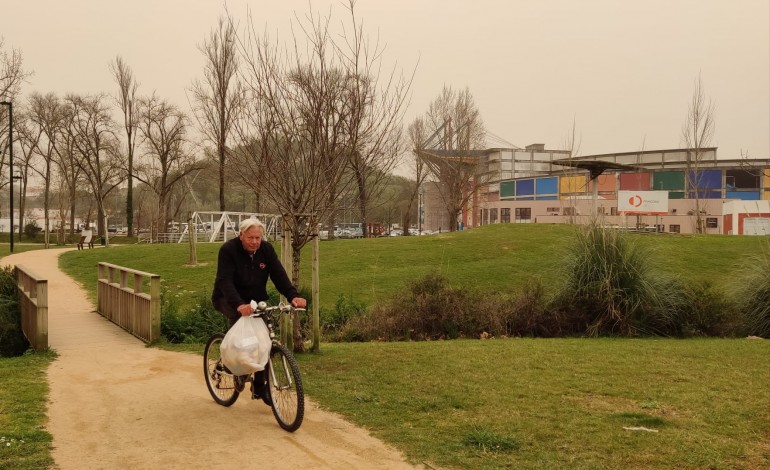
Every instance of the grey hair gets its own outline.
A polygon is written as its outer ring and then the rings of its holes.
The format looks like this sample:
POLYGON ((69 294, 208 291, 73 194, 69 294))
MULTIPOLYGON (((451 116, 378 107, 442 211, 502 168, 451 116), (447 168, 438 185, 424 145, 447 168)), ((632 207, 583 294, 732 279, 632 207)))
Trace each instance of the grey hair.
POLYGON ((261 228, 262 235, 265 235, 266 228, 263 222, 256 218, 248 218, 241 221, 239 225, 239 232, 242 234, 250 228, 256 226, 261 228))

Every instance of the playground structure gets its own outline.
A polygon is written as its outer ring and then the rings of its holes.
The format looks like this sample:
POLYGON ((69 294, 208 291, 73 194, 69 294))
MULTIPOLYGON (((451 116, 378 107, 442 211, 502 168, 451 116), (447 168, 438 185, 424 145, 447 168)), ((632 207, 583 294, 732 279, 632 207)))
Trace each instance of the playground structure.
POLYGON ((196 211, 191 216, 188 223, 175 224, 171 227, 177 229, 170 232, 158 233, 154 237, 150 234, 139 234, 139 243, 182 243, 188 241, 193 234, 196 242, 211 243, 221 243, 237 236, 240 222, 249 218, 257 218, 265 224, 265 239, 276 241, 281 235, 281 215, 247 212, 196 211))

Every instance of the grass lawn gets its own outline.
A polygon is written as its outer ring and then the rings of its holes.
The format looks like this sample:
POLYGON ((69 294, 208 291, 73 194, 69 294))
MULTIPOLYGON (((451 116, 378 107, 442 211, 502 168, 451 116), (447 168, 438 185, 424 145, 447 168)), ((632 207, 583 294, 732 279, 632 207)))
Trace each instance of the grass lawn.
POLYGON ((402 343, 324 344, 320 354, 299 356, 306 391, 325 408, 336 411, 404 451, 412 461, 459 468, 770 468, 770 342, 765 340, 561 339, 508 339, 402 343))
POLYGON ((50 455, 52 437, 43 427, 45 421, 46 401, 48 386, 46 379, 46 369, 56 355, 52 353, 29 353, 23 356, 12 358, 0 358, 0 469, 35 470, 51 467, 53 461, 50 455))
MULTIPOLYGON (((299 356, 307 393, 325 408, 336 411, 402 450, 411 461, 452 468, 770 468, 770 343, 766 340, 728 339, 677 340, 661 339, 499 339, 396 343, 322 344, 322 353, 299 356)), ((341 294, 369 304, 398 295, 405 283, 430 272, 439 272, 458 285, 492 289, 515 289, 535 276, 549 286, 558 286, 565 251, 575 227, 507 224, 442 235, 325 242, 321 244, 321 307, 330 309, 341 294)), ((49 464, 50 437, 41 430, 45 400, 45 367, 51 359, 43 354, 0 360, 0 436, 26 442, 0 449, 0 468, 42 468, 49 464)), ((187 266, 188 245, 132 245, 68 252, 61 257, 60 267, 94 293, 98 260, 160 274, 166 286, 187 298, 209 294, 213 281, 218 245, 198 244, 198 267, 187 266)), ((649 244, 661 269, 692 281, 709 282, 724 288, 735 288, 753 257, 770 251, 765 237, 636 235, 640 243, 649 244)), ((303 253, 303 283, 309 284, 309 249, 303 253)), ((202 351, 203 345, 162 345, 168 349, 202 351)))
MULTIPOLYGON (((320 306, 332 310, 340 294, 368 305, 391 298, 405 288, 406 283, 430 273, 440 273, 455 285, 490 290, 515 290, 531 279, 538 278, 553 291, 558 285, 564 273, 560 270, 575 227, 567 225, 499 224, 460 232, 423 236, 329 241, 320 243, 320 306)), ((216 258, 219 245, 200 243, 197 252, 198 266, 188 266, 189 248, 187 244, 113 246, 107 249, 82 250, 65 253, 60 260, 61 268, 84 285, 91 295, 95 296, 97 262, 104 261, 135 269, 159 274, 166 286, 192 299, 199 293, 210 294, 216 270, 216 258)), ((656 261, 662 270, 695 282, 705 281, 730 289, 739 281, 745 267, 755 256, 770 252, 767 240, 763 237, 715 236, 682 236, 664 234, 660 235, 630 235, 634 239, 651 246, 656 261)), ((310 247, 303 249, 300 285, 310 288, 310 247)))

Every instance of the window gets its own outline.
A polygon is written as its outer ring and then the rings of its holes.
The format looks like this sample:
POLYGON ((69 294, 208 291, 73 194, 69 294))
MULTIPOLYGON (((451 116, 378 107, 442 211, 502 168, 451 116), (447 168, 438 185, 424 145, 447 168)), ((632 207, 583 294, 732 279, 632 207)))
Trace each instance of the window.
POLYGON ((565 207, 564 210, 564 215, 567 216, 573 216, 577 215, 577 212, 575 207, 565 207))
POLYGON ((669 232, 674 233, 680 233, 680 225, 671 224, 670 226, 669 224, 669 232))
POLYGON ((490 210, 490 218, 489 222, 490 224, 494 224, 497 223, 498 208, 493 208, 491 209, 490 210))
POLYGON ((605 213, 605 207, 601 206, 600 206, 596 208, 597 212, 597 215, 604 215, 605 213))
POLYGON ((618 215, 618 208, 614 206, 610 208, 610 215, 618 215))
POLYGON ((518 221, 522 221, 526 220, 527 221, 531 220, 531 208, 516 208, 515 211, 515 220, 518 221))
POLYGON ((557 213, 559 212, 559 208, 557 207, 548 207, 546 210, 547 212, 552 213, 557 213))
POLYGON ((706 218, 706 227, 709 228, 718 228, 718 219, 716 218, 706 218))
POLYGON ((481 225, 485 225, 486 223, 487 213, 487 209, 481 209, 480 224, 481 225))
POLYGON ((661 233, 665 232, 665 225, 661 224, 657 224, 659 225, 656 225, 656 231, 659 233, 661 233))
POLYGON ((510 223, 510 208, 502 208, 500 209, 501 213, 501 223, 510 223))

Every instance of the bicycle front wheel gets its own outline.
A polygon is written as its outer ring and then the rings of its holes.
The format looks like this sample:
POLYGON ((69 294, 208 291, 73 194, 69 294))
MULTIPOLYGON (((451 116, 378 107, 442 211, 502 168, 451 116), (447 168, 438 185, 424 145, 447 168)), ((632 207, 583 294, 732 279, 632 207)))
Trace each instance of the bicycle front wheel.
POLYGON ((239 395, 239 391, 236 382, 236 377, 226 369, 221 360, 220 349, 224 334, 220 333, 211 336, 205 347, 204 354, 204 371, 206 383, 209 391, 215 402, 223 406, 230 406, 235 403, 239 395))
POLYGON ((293 432, 300 428, 304 415, 304 395, 299 368, 295 359, 285 346, 278 344, 274 344, 271 350, 268 366, 268 387, 273 413, 280 426, 286 431, 293 432))

